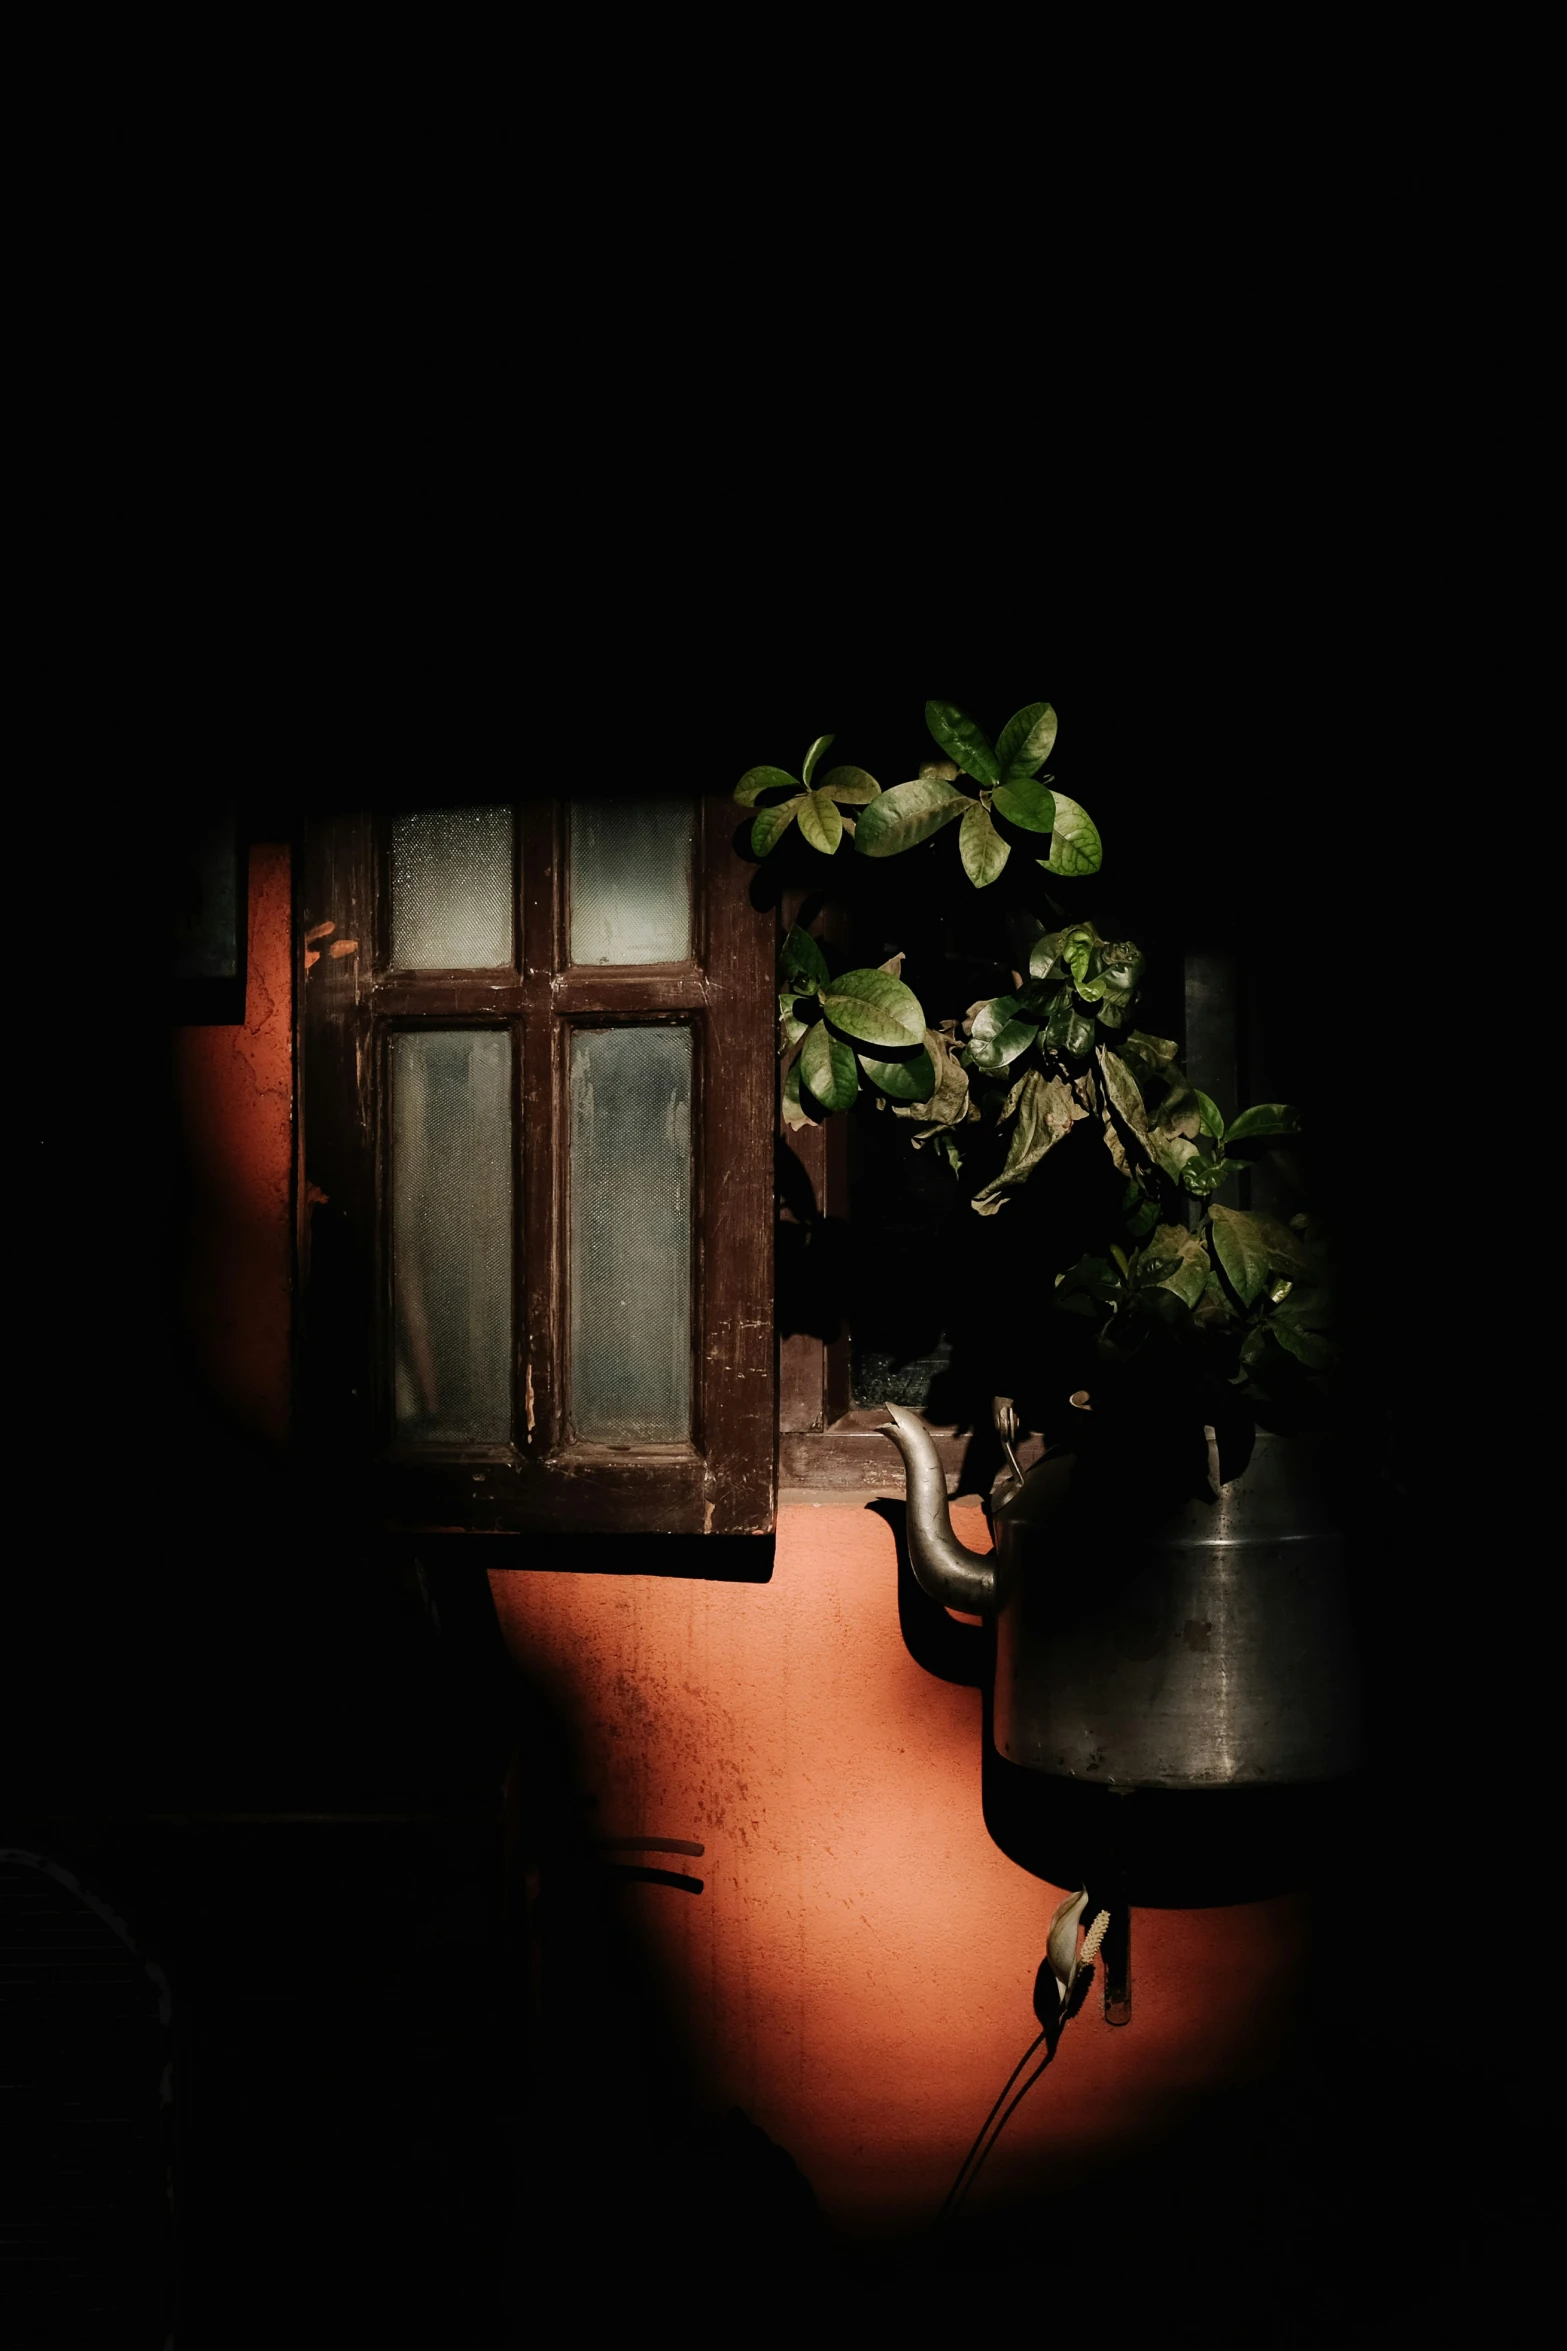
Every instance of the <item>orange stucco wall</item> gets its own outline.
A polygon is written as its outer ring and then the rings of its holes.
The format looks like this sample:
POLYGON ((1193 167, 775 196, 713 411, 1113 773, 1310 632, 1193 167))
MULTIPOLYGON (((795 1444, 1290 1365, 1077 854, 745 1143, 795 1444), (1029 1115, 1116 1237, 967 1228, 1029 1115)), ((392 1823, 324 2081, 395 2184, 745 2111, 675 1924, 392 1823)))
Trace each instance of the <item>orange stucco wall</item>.
MULTIPOLYGON (((705 1891, 694 1899, 654 1886, 628 1888, 683 2002, 715 2102, 737 2103, 791 2152, 839 2225, 873 2231, 933 2211, 994 2094, 1034 2033, 1031 1991, 1056 1890, 1017 1869, 990 1841, 981 1813, 980 1698, 924 1673, 899 1635, 893 1535, 858 1499, 781 1510, 774 1577, 766 1586, 525 1571, 490 1575, 504 1637, 576 1727, 580 1761, 603 1836, 673 1835, 702 1842, 705 1891)), ((193 1187, 183 1282, 190 1338, 211 1387, 246 1426, 277 1439, 287 1430, 292 1129, 288 855, 281 847, 251 851, 249 994, 244 1028, 184 1030, 176 1037, 176 1087, 193 1187)), ((1301 1948, 1303 1912, 1289 1899, 1215 1911, 1138 1911, 1134 1927, 1134 2022, 1122 2032, 1104 2026, 1092 2001, 1068 2035, 1058 2067, 1018 2115, 990 2168, 991 2186, 1136 2144, 1248 2065, 1278 2014, 1301 1948)), ((977 1548, 987 1539, 977 1511, 959 1529, 977 1548)))
MULTIPOLYGON (((936 2210, 967 2143, 1035 2030, 1030 1998, 1050 1912, 1059 1895, 1009 1862, 990 1840, 981 1814, 979 1694, 934 1679, 911 1660, 898 1629, 895 1541, 887 1524, 862 1506, 834 1503, 781 1510, 774 1577, 767 1586, 493 1570, 490 1584, 507 1641, 577 1726, 580 1764, 601 1836, 671 1835, 702 1842, 703 1895, 683 1898, 655 1885, 627 1889, 685 2005, 715 2103, 737 2103, 791 2152, 838 2225, 875 2231, 936 2210)), ((1134 2023, 1108 2028, 1092 2000, 1063 2042, 1063 2058, 1016 2118, 989 2169, 989 2189, 1126 2147, 1180 2119, 1186 2104, 1246 2070, 1276 2016, 1300 1950, 1301 1907, 1288 1899, 1209 1911, 1138 1911, 1134 1931, 1134 2023)), ((962 1539, 986 1548, 984 1520, 955 1514, 962 1539)))
POLYGON ((249 851, 249 899, 245 1024, 181 1027, 174 1032, 173 1082, 187 1192, 181 1235, 180 1295, 184 1336, 199 1374, 223 1406, 251 1433, 281 1441, 288 1424, 292 1262, 290 1212, 293 1123, 290 855, 285 845, 262 844, 249 851))

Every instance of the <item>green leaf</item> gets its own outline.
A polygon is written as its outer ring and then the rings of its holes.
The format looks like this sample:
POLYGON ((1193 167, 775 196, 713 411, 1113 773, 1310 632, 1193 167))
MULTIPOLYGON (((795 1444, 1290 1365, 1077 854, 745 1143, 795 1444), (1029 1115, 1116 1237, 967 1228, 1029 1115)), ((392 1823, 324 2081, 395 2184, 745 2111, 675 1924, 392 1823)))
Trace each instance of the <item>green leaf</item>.
POLYGON ((1113 1005, 1123 1007, 1131 1003, 1145 961, 1140 950, 1128 942, 1097 942, 1095 954, 1085 975, 1076 982, 1078 995, 1089 1001, 1107 1000, 1113 1005))
POLYGON ((972 804, 961 820, 959 839, 961 860, 970 880, 977 889, 987 886, 998 878, 1011 853, 1010 846, 996 831, 987 810, 977 802, 972 804))
POLYGON ((859 1057, 861 1069, 881 1091, 900 1102, 926 1104, 935 1095, 937 1083, 935 1064, 928 1050, 922 1050, 907 1061, 891 1061, 874 1058, 862 1053, 859 1057))
POLYGON ((1299 1113, 1290 1104, 1271 1103, 1254 1106, 1243 1112, 1222 1132, 1225 1143, 1300 1133, 1299 1113))
POLYGON ((1061 948, 1063 960, 1076 985, 1080 985, 1089 977, 1093 964, 1095 950, 1099 944, 1097 933, 1091 924, 1077 925, 1061 935, 1061 948))
POLYGON ((1088 1114, 1065 1080, 1030 1071, 1021 1079, 1008 1099, 1016 1114, 1005 1162, 999 1174, 976 1194, 971 1204, 980 1215, 993 1215, 1003 1206, 1008 1189, 1024 1181, 1046 1154, 1070 1132, 1073 1124, 1088 1114))
POLYGON ((1182 1183, 1185 1169, 1200 1157, 1196 1143, 1172 1134, 1164 1128, 1154 1126, 1149 1133, 1149 1148, 1157 1165, 1170 1180, 1178 1184, 1182 1183))
POLYGON ((1235 1322, 1235 1313, 1231 1301, 1217 1274, 1211 1271, 1205 1282, 1203 1291, 1194 1311, 1196 1319, 1206 1330, 1235 1322))
POLYGON ((1104 1140, 1114 1165, 1121 1174, 1130 1176, 1133 1171, 1123 1141, 1111 1115, 1108 1103, 1102 1100, 1100 1104, 1100 1113, 1104 1140))
POLYGON ((1211 1098, 1199 1089, 1192 1086, 1189 1090, 1192 1100, 1196 1106, 1201 1127, 1217 1141, 1223 1142, 1225 1135, 1224 1118, 1211 1098))
POLYGON ((1132 941, 1106 942, 1103 949, 1103 975, 1108 991, 1129 1001, 1135 994, 1140 983, 1146 960, 1141 949, 1132 941))
POLYGON ((795 814, 806 802, 803 794, 785 803, 758 811, 751 830, 751 845, 753 854, 760 858, 769 854, 795 819, 795 814))
POLYGON ((982 1070, 993 1073, 1007 1067, 1035 1041, 1038 1031, 1034 1024, 1015 1020, 1006 1024, 992 1037, 981 1038, 977 1036, 970 1040, 969 1051, 976 1066, 982 1070))
POLYGON ((1149 1149, 1149 1130, 1140 1088, 1133 1072, 1117 1054, 1102 1045, 1096 1054, 1110 1105, 1145 1149, 1149 1149))
POLYGON ((874 857, 895 855, 925 840, 975 805, 971 797, 945 781, 930 777, 900 784, 876 796, 858 822, 856 849, 874 857))
POLYGON ((832 1024, 860 1043, 894 1048, 917 1047, 926 1041, 926 1025, 923 1010, 910 989, 900 980, 875 969, 861 969, 829 981, 822 990, 823 1009, 832 1024))
POLYGON ((1270 1287, 1268 1295, 1274 1304, 1285 1307, 1291 1319, 1312 1330, 1326 1330, 1337 1322, 1337 1306, 1331 1291, 1319 1285, 1295 1283, 1281 1276, 1270 1287))
POLYGON ((811 846, 830 856, 836 851, 843 838, 844 821, 832 798, 823 790, 809 795, 800 810, 798 819, 802 835, 811 846))
POLYGON ((1095 1312, 1094 1296, 1085 1289, 1064 1290, 1052 1300, 1052 1310, 1093 1318, 1095 1312))
POLYGON ((1258 1220, 1248 1213, 1215 1204, 1209 1208, 1209 1229, 1215 1254, 1224 1273, 1242 1304, 1250 1307, 1264 1288, 1271 1268, 1271 1254, 1258 1220))
POLYGON ((1042 937, 1035 941, 1030 951, 1029 970, 1032 977, 1041 981, 1047 980, 1057 973, 1061 960, 1061 934, 1057 933, 1042 937))
POLYGON ((925 1045, 936 1073, 932 1096, 918 1104, 895 1107, 894 1116, 921 1123, 914 1139, 917 1143, 941 1129, 965 1123, 975 1114, 969 1096, 969 1080, 947 1037, 936 1031, 926 1030, 925 1045))
POLYGON ((1021 1017, 1042 1022, 1054 1006, 1060 989, 1048 983, 1030 979, 1024 983, 1018 998, 1018 1011, 1021 1017))
POLYGON ((864 770, 853 764, 833 768, 815 788, 839 803, 856 805, 870 802, 880 795, 880 784, 864 770))
POLYGON ((1280 1311, 1271 1318, 1266 1327, 1273 1337, 1303 1364, 1311 1370, 1330 1370, 1336 1365, 1338 1357, 1337 1349, 1330 1340, 1280 1311))
POLYGON ((800 1086, 800 1064, 798 1058, 789 1068, 783 1081, 782 1098, 782 1110, 785 1123, 794 1131, 819 1124, 802 1106, 800 1086))
POLYGON ((825 1110, 843 1110, 854 1100, 858 1090, 858 1074, 855 1056, 850 1047, 831 1035, 824 1023, 819 1023, 808 1032, 798 1061, 804 1083, 825 1110))
POLYGON ((1056 737, 1058 721, 1049 702, 1036 702, 1020 710, 1007 722, 997 741, 995 756, 1002 779, 1009 783, 1034 775, 1049 755, 1056 737))
POLYGON ((1057 1277, 1056 1286, 1059 1296, 1056 1302, 1062 1305, 1074 1304, 1072 1293, 1086 1294, 1103 1302, 1113 1303, 1123 1296, 1124 1283, 1121 1277, 1127 1270, 1124 1254, 1116 1249, 1114 1264, 1109 1258, 1086 1256, 1057 1277))
POLYGON ((828 966, 818 943, 809 932, 798 926, 793 926, 785 937, 780 953, 780 971, 786 983, 793 986, 797 994, 815 993, 828 981, 828 966))
POLYGON ((1096 827, 1081 805, 1057 792, 1054 796, 1056 816, 1050 856, 1039 862, 1048 870, 1059 875, 1082 875, 1098 871, 1102 863, 1102 844, 1096 827))
POLYGON ((1012 782, 998 785, 993 795, 994 807, 1008 820, 1024 829, 1046 834, 1054 832, 1056 819, 1056 802, 1053 794, 1030 776, 1012 782))
POLYGON ((1140 1288, 1158 1288, 1169 1292, 1188 1307, 1195 1307, 1202 1294, 1211 1269, 1211 1261, 1197 1234, 1178 1226, 1160 1225, 1132 1263, 1133 1279, 1140 1288))
POLYGON ((1083 1013, 1075 1006, 1070 1006, 1065 1026, 1063 1049, 1072 1055, 1087 1057, 1094 1049, 1094 1016, 1090 1013, 1083 1013))
POLYGON ((813 1023, 797 1014, 796 1005, 799 1000, 793 993, 781 993, 778 998, 779 1010, 780 1050, 784 1050, 798 1041, 813 1023))
POLYGON ((1016 996, 1003 995, 980 1002, 971 1008, 972 1017, 966 1024, 972 1037, 989 1039, 996 1037, 1019 1012, 1019 1000, 1016 996))
POLYGON ((1245 1163, 1222 1158, 1211 1160, 1200 1156, 1184 1163, 1180 1179, 1184 1190, 1193 1197, 1205 1197, 1217 1190, 1232 1177, 1245 1172, 1245 1163))
POLYGON ((1163 1084, 1179 1076, 1176 1066, 1177 1046, 1174 1041, 1138 1031, 1127 1032, 1121 1047, 1122 1056, 1135 1066, 1140 1066, 1163 1084))
POLYGON ((1043 1032, 1048 1045, 1064 1050, 1068 1032, 1075 1015, 1075 1008, 1070 992, 1063 987, 1050 1006, 1046 1015, 1043 1032))
POLYGON ((799 780, 772 766, 758 766, 747 771, 735 789, 733 799, 743 806, 754 806, 762 792, 775 789, 785 789, 798 795, 800 789, 799 780))
POLYGON ((1301 1236, 1277 1220, 1253 1213, 1252 1219, 1267 1249, 1272 1270, 1295 1281, 1316 1282, 1322 1269, 1309 1257, 1301 1236))
POLYGON ((1188 1086, 1183 1078, 1177 1078, 1161 1099, 1152 1124, 1160 1133, 1169 1137, 1179 1137, 1194 1141, 1203 1129, 1202 1112, 1195 1090, 1188 1086))
POLYGON ((933 737, 963 771, 982 783, 992 785, 1000 779, 996 757, 987 739, 971 717, 954 704, 930 700, 925 707, 926 722, 933 737))
POLYGON ((814 770, 821 755, 835 738, 830 734, 823 734, 814 740, 805 757, 801 780, 806 788, 810 787, 814 770))

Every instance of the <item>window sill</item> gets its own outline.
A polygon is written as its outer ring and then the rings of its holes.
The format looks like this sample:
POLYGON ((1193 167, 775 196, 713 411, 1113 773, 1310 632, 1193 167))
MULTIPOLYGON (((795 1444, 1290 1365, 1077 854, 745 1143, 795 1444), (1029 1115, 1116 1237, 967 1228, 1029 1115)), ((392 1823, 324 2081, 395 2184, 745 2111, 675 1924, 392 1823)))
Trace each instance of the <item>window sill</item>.
MULTIPOLYGON (((801 1493, 812 1501, 835 1493, 850 1501, 882 1494, 901 1497, 904 1492, 902 1464, 892 1440, 885 1433, 885 1414, 879 1409, 857 1409, 822 1429, 780 1432, 778 1476, 780 1503, 801 1493)), ((977 1437, 982 1439, 971 1469, 983 1475, 987 1494, 994 1472, 989 1466, 993 1452, 997 1469, 1004 1465, 998 1446, 988 1431, 965 1430, 928 1423, 949 1494, 980 1491, 977 1484, 964 1485, 964 1473, 977 1437)), ((1031 1434, 1017 1447, 1019 1463, 1025 1472, 1044 1454, 1043 1438, 1031 1434)))

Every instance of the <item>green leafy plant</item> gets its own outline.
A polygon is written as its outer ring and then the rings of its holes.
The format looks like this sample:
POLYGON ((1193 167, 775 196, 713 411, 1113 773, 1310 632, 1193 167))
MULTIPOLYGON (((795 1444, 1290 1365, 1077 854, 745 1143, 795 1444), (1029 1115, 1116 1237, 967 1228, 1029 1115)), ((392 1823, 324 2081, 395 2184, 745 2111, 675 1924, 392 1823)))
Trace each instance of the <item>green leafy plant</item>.
POLYGON ((1158 1201, 1134 1181, 1126 1191, 1124 1241, 1109 1244, 1107 1254, 1087 1254, 1055 1278, 1057 1309, 1093 1319, 1101 1357, 1115 1362, 1168 1342, 1200 1352, 1209 1375, 1223 1377, 1255 1405, 1308 1400, 1338 1365, 1331 1255, 1319 1224, 1304 1212, 1285 1222, 1209 1202, 1197 1227, 1165 1221, 1158 1201))
POLYGON ((974 720, 952 703, 927 702, 926 724, 947 758, 926 762, 917 778, 885 789, 861 767, 840 765, 814 781, 819 759, 836 738, 819 735, 808 749, 799 779, 774 766, 758 766, 746 772, 733 794, 739 804, 756 809, 749 841, 756 857, 769 856, 796 822, 803 838, 823 855, 834 855, 847 837, 861 855, 882 858, 909 850, 957 822, 963 870, 977 889, 997 880, 1013 852, 1013 843, 995 820, 1028 837, 1049 836, 1050 849, 1035 861, 1051 874, 1077 876, 1098 871, 1103 844, 1093 821, 1077 802, 1048 788, 1053 779, 1040 773, 1056 739, 1057 717, 1048 702, 1029 703, 1008 721, 993 748, 974 720))
MULTIPOLYGON (((1032 939, 1011 988, 934 1022, 901 974, 905 956, 835 974, 818 940, 798 925, 785 937, 780 962, 779 1033, 785 1122, 798 1130, 869 1096, 960 1172, 977 1130, 994 1133, 989 1173, 969 1194, 975 1213, 994 1217, 1080 1127, 1095 1131, 1124 1183, 1119 1234, 1055 1278, 1055 1304, 1094 1319, 1100 1343, 1112 1356, 1141 1348, 1159 1331, 1200 1349, 1250 1395, 1333 1369, 1332 1296, 1323 1237, 1300 1216, 1290 1225, 1224 1204, 1215 1196, 1263 1154, 1278 1155, 1300 1131, 1293 1105, 1264 1102, 1229 1116, 1180 1070, 1176 1043, 1132 1026, 1146 961, 1135 941, 1105 937, 1086 919, 1050 928, 1028 913, 1032 939)), ((1086 812, 1040 772, 1056 741, 1057 717, 1047 701, 1024 705, 992 744, 957 705, 928 702, 925 721, 944 759, 928 761, 916 779, 884 790, 861 767, 838 767, 813 780, 831 735, 813 741, 798 780, 771 766, 749 770, 734 797, 754 809, 752 853, 766 858, 794 823, 810 847, 831 856, 851 837, 857 854, 882 859, 914 849, 957 822, 960 867, 976 890, 996 881, 1014 850, 1001 828, 1051 845, 1034 863, 1071 882, 1100 870, 1102 839, 1086 812)))

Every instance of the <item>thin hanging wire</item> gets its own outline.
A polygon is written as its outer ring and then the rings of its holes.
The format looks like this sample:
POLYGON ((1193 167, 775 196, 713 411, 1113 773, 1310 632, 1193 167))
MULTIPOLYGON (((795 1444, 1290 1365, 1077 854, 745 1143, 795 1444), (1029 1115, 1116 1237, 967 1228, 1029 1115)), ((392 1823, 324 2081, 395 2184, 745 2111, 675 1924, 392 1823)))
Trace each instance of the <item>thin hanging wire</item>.
POLYGON ((1001 2089, 963 2160, 933 2225, 933 2231, 939 2231, 966 2191, 965 2175, 978 2154, 980 2164, 985 2159, 979 2152, 994 2119, 1021 2072, 1048 2036, 1043 2029, 1024 2052, 1001 2089))
POLYGON ((1054 2059, 1059 2041, 1047 2048, 1046 2054, 1007 2106, 988 2141, 952 2200, 949 2218, 955 2217, 1011 2117, 1036 2082, 1054 2059))
POLYGON ((1055 2057, 1064 2025, 1081 2009, 1095 1974, 1091 1961, 1096 1957, 1109 1921, 1109 1913, 1101 1911, 1095 1918, 1085 1939, 1058 2019, 1036 2036, 1008 2077, 966 2155, 930 2231, 935 2236, 956 2215, 1014 2112, 1055 2057), (1043 2042, 1048 2044, 1045 2056, 995 2120, 1015 2081, 1043 2042))

